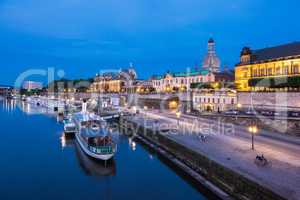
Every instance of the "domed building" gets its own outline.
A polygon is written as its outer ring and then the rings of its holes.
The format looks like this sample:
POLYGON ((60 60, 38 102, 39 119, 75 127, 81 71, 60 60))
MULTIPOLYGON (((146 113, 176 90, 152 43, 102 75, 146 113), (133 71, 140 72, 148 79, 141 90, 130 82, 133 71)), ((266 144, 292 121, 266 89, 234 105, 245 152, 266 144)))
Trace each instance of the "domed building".
POLYGON ((202 68, 211 72, 220 72, 220 61, 216 54, 215 47, 215 43, 213 39, 211 37, 208 42, 208 50, 207 54, 204 59, 203 62, 202 68))

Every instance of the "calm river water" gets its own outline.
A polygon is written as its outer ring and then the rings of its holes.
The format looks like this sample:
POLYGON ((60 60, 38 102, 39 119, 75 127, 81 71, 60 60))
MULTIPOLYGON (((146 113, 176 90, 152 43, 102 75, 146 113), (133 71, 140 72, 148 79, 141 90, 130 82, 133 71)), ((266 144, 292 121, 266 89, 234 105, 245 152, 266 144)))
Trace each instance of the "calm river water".
POLYGON ((39 200, 56 199, 97 199, 101 200, 134 199, 152 200, 169 199, 175 200, 212 199, 201 186, 193 184, 186 178, 174 169, 174 167, 146 148, 138 144, 134 148, 129 143, 129 139, 125 136, 118 136, 118 152, 113 160, 105 167, 103 163, 91 159, 84 154, 78 146, 75 140, 71 138, 67 139, 62 136, 63 125, 56 121, 56 118, 48 114, 43 114, 43 110, 34 108, 24 103, 17 104, 15 101, 0 101, 0 117, 1 129, 0 150, 1 154, 0 165, 0 198, 4 200, 9 199, 13 200, 18 199, 35 199, 39 200))

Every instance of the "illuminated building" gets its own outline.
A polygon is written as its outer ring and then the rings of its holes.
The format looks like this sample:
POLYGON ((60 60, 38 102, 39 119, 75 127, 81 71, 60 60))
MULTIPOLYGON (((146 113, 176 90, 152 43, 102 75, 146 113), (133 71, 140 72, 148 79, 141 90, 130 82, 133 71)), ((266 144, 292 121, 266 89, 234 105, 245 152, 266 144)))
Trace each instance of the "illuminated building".
POLYGON ((94 82, 91 86, 90 88, 90 92, 97 93, 115 93, 126 92, 126 88, 130 87, 130 86, 136 78, 136 72, 132 69, 127 69, 125 70, 121 70, 117 72, 110 72, 101 74, 97 74, 95 78, 94 77, 94 82))
POLYGON ((152 81, 150 80, 138 80, 134 81, 132 85, 126 88, 127 93, 135 93, 146 94, 154 92, 155 89, 153 88, 152 81))
POLYGON ((225 111, 231 109, 235 109, 237 104, 237 96, 236 91, 229 89, 211 90, 207 90, 203 89, 201 90, 194 90, 193 93, 193 99, 192 97, 193 105, 193 109, 196 110, 203 112, 203 111, 208 112, 220 112, 225 111))
POLYGON ((184 72, 174 73, 169 72, 162 76, 153 76, 152 78, 152 82, 154 89, 155 87, 156 92, 180 92, 189 91, 190 89, 190 85, 193 83, 203 83, 214 82, 215 78, 214 74, 210 72, 207 70, 194 70, 192 71, 188 71, 184 72))
POLYGON ((215 49, 215 42, 211 37, 208 42, 208 50, 203 60, 202 69, 187 70, 186 72, 182 72, 176 73, 169 72, 161 76, 153 76, 152 78, 153 86, 157 92, 179 92, 190 91, 191 87, 191 84, 200 83, 200 84, 207 83, 211 83, 217 81, 217 77, 223 78, 220 69, 220 59, 217 57, 215 49))
POLYGON ((300 85, 300 42, 296 42, 288 44, 256 50, 252 50, 248 47, 244 47, 241 52, 240 61, 235 68, 235 80, 236 86, 238 91, 264 91, 268 92, 275 91, 299 91, 300 85))
POLYGON ((11 94, 13 90, 14 89, 10 86, 8 86, 0 85, 0 96, 7 96, 11 95, 11 94))
POLYGON ((42 89, 42 83, 33 81, 25 81, 23 84, 23 89, 30 90, 38 89, 42 89))

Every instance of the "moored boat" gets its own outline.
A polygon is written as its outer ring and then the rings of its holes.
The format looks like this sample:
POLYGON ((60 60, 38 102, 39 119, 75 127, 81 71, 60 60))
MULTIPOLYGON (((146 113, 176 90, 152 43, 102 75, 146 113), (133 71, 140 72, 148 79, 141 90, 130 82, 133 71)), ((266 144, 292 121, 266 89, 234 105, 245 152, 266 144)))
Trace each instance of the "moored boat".
POLYGON ((72 119, 70 118, 66 118, 66 120, 65 118, 63 122, 64 124, 64 133, 67 134, 71 134, 76 133, 77 130, 76 125, 72 119))
POLYGON ((98 116, 92 113, 86 112, 81 112, 73 115, 73 119, 76 125, 77 132, 75 134, 76 139, 80 146, 87 155, 96 159, 104 160, 108 160, 113 157, 117 150, 117 146, 113 140, 108 130, 106 121, 102 119, 98 116))

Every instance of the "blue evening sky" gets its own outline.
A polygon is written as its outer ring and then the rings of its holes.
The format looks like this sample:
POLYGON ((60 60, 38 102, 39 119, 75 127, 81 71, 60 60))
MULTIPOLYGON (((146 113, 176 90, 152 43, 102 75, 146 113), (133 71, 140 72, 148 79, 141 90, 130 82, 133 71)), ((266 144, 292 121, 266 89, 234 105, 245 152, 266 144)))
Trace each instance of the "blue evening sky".
MULTIPOLYGON (((30 69, 46 69, 53 66, 56 70, 64 70, 66 78, 91 77, 99 71, 107 69, 116 69, 127 67, 131 61, 136 69, 140 78, 146 78, 154 74, 159 74, 168 70, 179 71, 200 64, 206 52, 208 38, 212 37, 216 40, 217 52, 223 65, 233 68, 235 63, 238 62, 241 48, 246 45, 255 49, 300 40, 300 14, 299 10, 300 4, 299 0, 157 0, 0 0, 0 84, 13 84, 20 73, 30 69)), ((32 77, 32 79, 43 79, 40 77, 32 77)))

